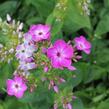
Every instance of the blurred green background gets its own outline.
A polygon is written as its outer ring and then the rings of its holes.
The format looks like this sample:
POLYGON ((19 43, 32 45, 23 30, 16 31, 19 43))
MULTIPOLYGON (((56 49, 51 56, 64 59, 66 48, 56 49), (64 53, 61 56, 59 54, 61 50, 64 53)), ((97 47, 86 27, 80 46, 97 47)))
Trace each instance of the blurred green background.
MULTIPOLYGON (((91 53, 88 57, 84 54, 82 54, 84 58, 78 63, 74 63, 78 70, 76 74, 77 78, 72 80, 72 87, 74 87, 74 94, 79 97, 82 101, 78 101, 78 105, 76 109, 109 109, 109 0, 91 0, 91 2, 89 5, 90 15, 86 15, 83 11, 81 5, 77 5, 82 1, 87 1, 85 0, 67 0, 66 4, 66 0, 63 0, 64 6, 67 9, 58 9, 57 5, 61 0, 0 0, 0 17, 5 20, 6 18, 7 13, 11 15, 13 19, 18 20, 19 20, 24 23, 24 32, 25 30, 26 32, 30 25, 40 23, 46 23, 52 25, 52 39, 53 41, 59 38, 63 38, 66 40, 72 39, 77 36, 82 35, 84 35, 91 41, 92 45, 92 51, 91 53), (57 24, 56 20, 60 21, 57 24), (84 107, 82 106, 80 105, 84 105, 84 107)), ((53 101, 52 95, 49 94, 46 89, 44 90, 39 89, 38 94, 34 92, 35 93, 29 94, 27 93, 23 99, 19 100, 18 100, 14 97, 8 97, 5 91, 5 81, 13 72, 13 65, 9 65, 5 64, 0 66, 0 109, 52 109, 53 101)))

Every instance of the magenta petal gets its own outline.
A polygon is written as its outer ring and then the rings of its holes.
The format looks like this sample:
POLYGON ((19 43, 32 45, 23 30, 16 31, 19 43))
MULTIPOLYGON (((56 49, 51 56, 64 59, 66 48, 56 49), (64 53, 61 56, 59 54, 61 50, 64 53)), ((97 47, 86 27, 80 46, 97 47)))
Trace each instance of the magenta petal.
POLYGON ((19 91, 13 94, 18 98, 22 98, 24 93, 24 91, 19 91))
POLYGON ((68 66, 68 69, 72 71, 76 70, 77 69, 73 66, 68 66))
POLYGON ((64 54, 66 58, 72 58, 74 53, 74 50, 72 46, 71 45, 67 45, 67 46, 64 50, 64 54))
POLYGON ((14 81, 10 79, 6 81, 7 87, 7 91, 8 95, 12 95, 10 96, 14 95, 14 91, 13 91, 12 87, 14 83, 14 81))
POLYGON ((14 90, 11 88, 7 88, 7 91, 8 95, 12 96, 13 94, 14 96, 14 90))
POLYGON ((13 85, 14 83, 14 81, 10 79, 9 78, 6 82, 7 86, 9 87, 13 85))
POLYGON ((83 36, 82 37, 81 35, 79 40, 84 43, 86 40, 87 39, 83 36))
POLYGON ((46 39, 44 40, 48 39, 49 40, 50 39, 50 35, 52 34, 48 33, 44 35, 43 34, 43 39, 46 39))
POLYGON ((22 91, 26 91, 27 89, 27 88, 26 84, 22 83, 21 87, 22 85, 22 91))
POLYGON ((50 25, 43 25, 43 29, 45 33, 48 33, 49 32, 51 28, 50 25))
POLYGON ((21 77, 15 76, 14 79, 15 82, 21 84, 23 81, 21 77))
POLYGON ((86 49, 83 51, 87 54, 90 54, 91 50, 90 52, 90 49, 86 49))
POLYGON ((58 39, 60 40, 58 40, 54 43, 54 47, 62 49, 62 48, 66 48, 66 44, 67 45, 64 40, 58 39))
POLYGON ((86 48, 89 49, 91 48, 91 43, 86 40, 85 43, 86 48))
POLYGON ((52 47, 53 48, 49 48, 47 51, 47 56, 50 58, 56 56, 57 50, 56 49, 52 47))
POLYGON ((52 58, 51 61, 52 66, 55 68, 60 68, 61 67, 59 63, 59 60, 56 58, 52 58))
POLYGON ((37 42, 42 40, 42 38, 35 35, 32 35, 32 39, 37 42))
POLYGON ((67 67, 71 65, 71 60, 69 59, 64 59, 66 58, 63 59, 60 61, 60 65, 64 67, 67 67))

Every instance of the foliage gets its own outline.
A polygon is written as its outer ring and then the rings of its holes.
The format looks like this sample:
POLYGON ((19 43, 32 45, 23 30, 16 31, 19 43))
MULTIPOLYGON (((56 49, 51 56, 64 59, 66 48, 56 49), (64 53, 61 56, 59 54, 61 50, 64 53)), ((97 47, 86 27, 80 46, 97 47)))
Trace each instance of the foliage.
MULTIPOLYGON (((68 79, 68 83, 70 87, 73 91, 73 95, 76 95, 77 97, 73 102, 72 100, 73 109, 108 109, 109 105, 109 83, 108 85, 109 79, 109 37, 108 39, 109 31, 109 0, 92 0, 89 6, 90 11, 90 15, 84 12, 83 8, 79 5, 80 1, 87 1, 85 0, 4 0, 0 2, 0 17, 5 19, 7 13, 11 14, 12 17, 23 22, 25 24, 24 31, 26 31, 31 24, 44 23, 52 25, 52 43, 57 39, 62 38, 66 40, 72 40, 75 36, 84 35, 91 41, 92 45, 92 50, 90 55, 88 57, 84 52, 82 55, 84 58, 80 62, 73 64, 77 69, 76 71, 70 72, 67 70, 61 71, 57 70, 54 72, 60 72, 61 76, 63 72, 63 77, 67 78, 70 73, 73 79, 68 79), (60 8, 59 4, 63 5, 60 8)), ((6 86, 5 82, 8 78, 12 77, 12 73, 13 73, 17 64, 17 63, 13 61, 9 64, 5 62, 0 65, 0 109, 42 109, 52 109, 54 101, 54 97, 55 93, 48 93, 47 84, 43 84, 43 91, 41 87, 37 88, 33 93, 26 92, 25 96, 19 100, 13 97, 9 97, 6 93, 6 86)), ((36 76, 40 75, 40 68, 38 71, 34 71, 32 76, 36 76)), ((5 39, 1 38, 2 37, 6 37, 2 35, 1 28, 0 29, 0 40, 5 43, 5 39)), ((60 87, 66 87, 65 91, 68 91, 66 84, 62 84, 64 85, 60 87)), ((58 108, 61 109, 62 107, 58 108)))

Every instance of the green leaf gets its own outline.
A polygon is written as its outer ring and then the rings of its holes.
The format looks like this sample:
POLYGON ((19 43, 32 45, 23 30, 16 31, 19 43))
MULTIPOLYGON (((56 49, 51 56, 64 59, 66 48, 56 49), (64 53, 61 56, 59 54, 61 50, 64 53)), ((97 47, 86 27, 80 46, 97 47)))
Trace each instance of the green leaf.
POLYGON ((104 0, 104 3, 105 7, 109 9, 109 0, 104 0))
POLYGON ((45 87, 41 86, 39 87, 32 93, 29 92, 25 93, 24 97, 22 99, 18 100, 23 103, 37 103, 37 105, 41 106, 41 104, 39 103, 44 102, 45 102, 46 105, 48 106, 48 105, 53 103, 53 97, 52 93, 47 89, 49 88, 43 88, 45 87), (43 89, 43 90, 42 91, 42 89, 43 89), (49 101, 49 99, 50 99, 50 100, 49 101), (48 103, 48 104, 47 105, 47 103, 48 103))
POLYGON ((12 66, 7 64, 4 64, 0 66, 0 89, 1 89, 6 86, 6 80, 12 75, 13 71, 13 70, 12 66))
POLYGON ((96 109, 108 109, 109 107, 109 100, 105 101, 102 101, 96 109))
POLYGON ((1 4, 0 5, 0 16, 5 17, 7 13, 10 13, 8 14, 13 13, 16 11, 17 3, 16 1, 7 1, 1 4))
POLYGON ((77 4, 80 2, 76 0, 69 0, 68 3, 66 14, 65 21, 64 19, 64 24, 63 29, 64 27, 64 31, 71 33, 72 33, 82 28, 86 28, 91 29, 91 27, 90 20, 88 16, 82 15, 81 14, 80 9, 79 11, 77 4))
POLYGON ((83 76, 81 72, 79 72, 81 71, 77 69, 76 71, 73 71, 73 75, 69 82, 73 83, 72 84, 72 86, 73 88, 80 84, 82 81, 82 76, 83 76))
MULTIPOLYGON (((34 7, 35 5, 36 9, 41 17, 46 19, 48 15, 52 12, 55 2, 54 0, 31 0, 30 4, 31 3, 34 7)), ((29 1, 27 0, 26 0, 27 2, 29 1)))
POLYGON ((46 24, 51 25, 52 29, 51 30, 51 39, 53 43, 56 39, 61 39, 62 38, 62 34, 63 33, 59 34, 61 31, 63 24, 63 22, 57 21, 56 22, 56 18, 52 15, 54 14, 50 14, 47 19, 46 22, 46 24))
POLYGON ((73 109, 84 109, 84 107, 82 101, 78 98, 74 100, 73 103, 73 109))
MULTIPOLYGON (((19 109, 30 109, 28 106, 28 104, 24 104, 19 102, 16 98, 10 97, 12 98, 7 98, 3 104, 3 109, 16 109, 14 108, 19 109)), ((0 107, 0 109, 1 109, 1 108, 0 107)))
POLYGON ((96 30, 95 31, 95 36, 98 37, 99 37, 104 34, 108 32, 109 32, 109 13, 105 15, 101 18, 101 19, 97 26, 96 30))

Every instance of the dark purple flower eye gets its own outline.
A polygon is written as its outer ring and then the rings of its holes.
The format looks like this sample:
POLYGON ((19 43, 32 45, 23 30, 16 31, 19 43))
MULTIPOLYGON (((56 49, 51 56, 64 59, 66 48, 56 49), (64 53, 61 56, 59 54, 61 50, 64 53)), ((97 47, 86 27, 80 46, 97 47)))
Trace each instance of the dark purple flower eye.
POLYGON ((57 52, 57 56, 60 57, 61 55, 61 53, 59 52, 57 52))

